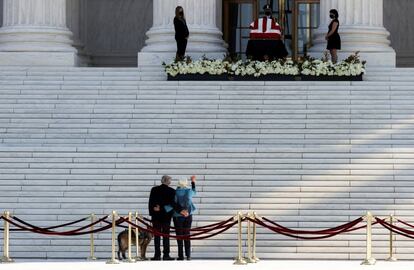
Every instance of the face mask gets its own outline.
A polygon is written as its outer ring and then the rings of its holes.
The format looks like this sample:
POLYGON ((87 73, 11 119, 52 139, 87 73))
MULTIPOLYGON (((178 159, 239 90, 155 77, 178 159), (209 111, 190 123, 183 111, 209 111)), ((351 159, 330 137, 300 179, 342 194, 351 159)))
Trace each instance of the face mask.
POLYGON ((180 16, 183 16, 184 14, 183 10, 182 12, 181 10, 179 13, 180 16))
POLYGON ((330 18, 333 19, 335 18, 335 15, 331 14, 330 13, 330 18))

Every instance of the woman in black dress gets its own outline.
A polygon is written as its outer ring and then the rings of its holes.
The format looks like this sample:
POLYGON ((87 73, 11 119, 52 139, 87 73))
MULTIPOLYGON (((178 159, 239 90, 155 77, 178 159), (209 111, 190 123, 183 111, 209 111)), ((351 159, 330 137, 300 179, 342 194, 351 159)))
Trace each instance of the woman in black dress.
POLYGON ((176 60, 181 61, 184 59, 185 51, 186 51, 187 43, 189 35, 189 31, 186 22, 183 9, 181 6, 177 6, 175 12, 174 24, 175 32, 175 39, 177 43, 177 47, 176 60))
POLYGON ((336 9, 332 9, 331 11, 330 9, 330 17, 332 20, 329 26, 329 30, 325 38, 328 41, 327 48, 330 52, 332 61, 333 63, 337 63, 338 58, 337 54, 337 50, 341 50, 341 39, 339 33, 338 35, 339 25, 339 21, 338 19, 339 15, 337 10, 336 9))

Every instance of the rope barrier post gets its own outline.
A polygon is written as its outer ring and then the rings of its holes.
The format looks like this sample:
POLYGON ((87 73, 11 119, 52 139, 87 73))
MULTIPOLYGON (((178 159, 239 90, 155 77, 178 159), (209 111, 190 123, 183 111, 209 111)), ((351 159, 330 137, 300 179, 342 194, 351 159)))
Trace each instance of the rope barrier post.
POLYGON ((0 263, 11 263, 15 261, 9 257, 9 249, 10 233, 9 224, 7 221, 10 217, 10 213, 9 211, 5 211, 3 215, 4 219, 3 220, 4 224, 3 227, 3 245, 4 243, 3 250, 3 255, 1 259, 0 258, 0 263))
POLYGON ((116 247, 116 243, 115 245, 116 239, 116 221, 117 215, 116 211, 112 211, 112 255, 111 259, 106 262, 106 264, 119 264, 119 262, 116 258, 115 256, 116 250, 115 252, 116 247))
MULTIPOLYGON (((393 262, 397 261, 397 259, 394 255, 394 253, 393 248, 394 250, 393 241, 393 233, 390 229, 389 234, 390 232, 389 245, 389 258, 388 258, 385 260, 389 262, 393 262)), ((394 223, 394 216, 391 214, 389 217, 390 224, 393 225, 394 223)))
MULTIPOLYGON (((135 227, 135 233, 136 237, 135 238, 136 252, 135 261, 141 261, 142 259, 140 255, 139 238, 139 231, 138 227, 135 227)), ((138 225, 139 225, 138 220, 139 217, 138 212, 135 212, 135 224, 138 225)))
POLYGON ((376 262, 375 258, 372 257, 372 225, 373 217, 371 213, 369 212, 366 213, 365 219, 367 224, 366 231, 366 256, 365 260, 360 264, 363 265, 374 265, 376 262))
POLYGON ((236 259, 234 263, 236 265, 246 265, 247 263, 243 257, 242 254, 242 213, 240 212, 239 211, 237 215, 235 218, 237 217, 238 227, 238 254, 236 259))
MULTIPOLYGON (((132 227, 130 223, 128 223, 128 257, 127 262, 130 263, 134 263, 136 262, 135 259, 132 258, 132 227)), ((132 214, 130 211, 128 214, 128 221, 131 222, 132 222, 132 214)))
MULTIPOLYGON (((256 251, 257 235, 257 224, 255 223, 253 223, 253 246, 252 257, 255 262, 261 261, 260 260, 256 255, 256 251)), ((255 211, 253 214, 253 219, 256 220, 257 218, 257 214, 255 211)))
MULTIPOLYGON (((88 261, 92 261, 97 260, 94 253, 95 253, 94 242, 94 237, 93 230, 94 232, 94 228, 93 224, 90 228, 91 233, 90 234, 90 255, 87 259, 88 261)), ((95 221, 95 215, 92 213, 90 217, 91 217, 91 223, 94 223, 95 221)))
MULTIPOLYGON (((247 233, 248 253, 248 257, 246 258, 246 262, 249 263, 255 263, 254 259, 253 261, 252 250, 252 238, 251 227, 251 223, 250 219, 248 219, 247 224, 247 233)), ((247 215, 248 218, 251 218, 251 214, 249 212, 247 215)))

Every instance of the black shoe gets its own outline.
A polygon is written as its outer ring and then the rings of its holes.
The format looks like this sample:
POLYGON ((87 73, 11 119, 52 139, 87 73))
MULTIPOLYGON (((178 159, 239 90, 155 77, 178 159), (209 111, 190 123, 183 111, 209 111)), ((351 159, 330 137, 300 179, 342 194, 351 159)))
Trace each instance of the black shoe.
POLYGON ((184 259, 184 257, 179 257, 178 256, 177 261, 183 261, 184 259))
POLYGON ((187 261, 191 261, 191 257, 187 257, 187 259, 186 257, 187 261))
POLYGON ((154 257, 149 260, 153 261, 160 261, 161 259, 161 257, 154 257))
POLYGON ((163 259, 163 261, 171 261, 175 260, 175 259, 169 256, 164 256, 163 259))

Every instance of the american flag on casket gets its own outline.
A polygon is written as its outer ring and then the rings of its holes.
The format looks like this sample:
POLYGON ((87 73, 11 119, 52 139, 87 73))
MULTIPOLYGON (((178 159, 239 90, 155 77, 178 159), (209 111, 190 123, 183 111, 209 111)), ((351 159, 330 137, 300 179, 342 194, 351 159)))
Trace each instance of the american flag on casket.
POLYGON ((278 24, 274 18, 263 17, 263 18, 256 19, 255 21, 250 24, 250 39, 267 39, 280 40, 281 38, 282 33, 280 25, 278 24))

